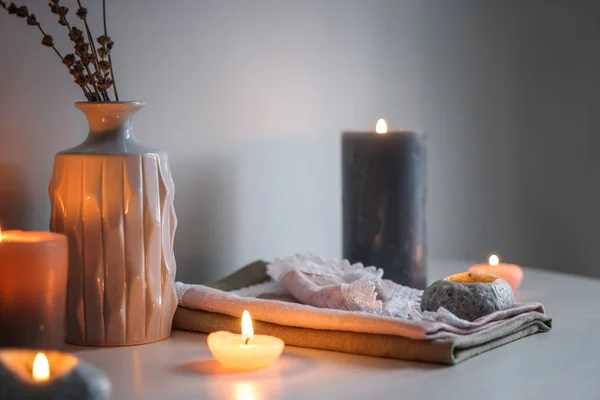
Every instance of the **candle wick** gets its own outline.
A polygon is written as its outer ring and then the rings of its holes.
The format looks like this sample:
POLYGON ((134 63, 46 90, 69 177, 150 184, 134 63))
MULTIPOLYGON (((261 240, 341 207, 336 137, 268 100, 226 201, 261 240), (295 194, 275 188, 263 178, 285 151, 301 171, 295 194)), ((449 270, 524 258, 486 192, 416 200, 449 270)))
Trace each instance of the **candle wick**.
POLYGON ((245 341, 245 343, 243 344, 248 345, 249 344, 250 338, 246 338, 245 341))

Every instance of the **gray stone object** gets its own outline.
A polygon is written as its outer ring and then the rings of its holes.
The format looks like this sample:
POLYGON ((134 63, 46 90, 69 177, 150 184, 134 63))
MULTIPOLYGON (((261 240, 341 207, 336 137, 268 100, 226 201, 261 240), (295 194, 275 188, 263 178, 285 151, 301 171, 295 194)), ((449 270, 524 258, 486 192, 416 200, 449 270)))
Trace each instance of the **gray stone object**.
POLYGON ((441 306, 463 320, 473 321, 488 314, 509 308, 514 304, 514 296, 511 287, 505 280, 494 275, 465 272, 434 282, 424 291, 421 301, 421 310, 436 312, 441 306))
POLYGON ((111 392, 111 383, 104 373, 85 361, 80 360, 69 354, 55 353, 54 358, 55 362, 50 364, 56 366, 56 372, 52 374, 47 382, 35 382, 31 375, 31 360, 35 352, 27 350, 13 349, 0 352, 0 399, 7 400, 27 399, 32 400, 108 400, 111 392))

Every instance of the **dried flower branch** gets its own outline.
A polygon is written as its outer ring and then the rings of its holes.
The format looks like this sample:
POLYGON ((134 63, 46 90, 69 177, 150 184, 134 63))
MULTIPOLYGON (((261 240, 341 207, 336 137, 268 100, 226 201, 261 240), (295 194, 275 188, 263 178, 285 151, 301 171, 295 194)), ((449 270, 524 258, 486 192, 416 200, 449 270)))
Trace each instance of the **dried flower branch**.
POLYGON ((75 78, 75 83, 82 87, 89 84, 93 89, 93 96, 95 101, 109 100, 107 96, 99 88, 92 72, 91 67, 97 67, 94 62, 96 58, 94 54, 88 52, 90 45, 86 43, 82 31, 76 27, 70 25, 67 18, 69 8, 60 5, 60 0, 52 0, 48 5, 52 13, 59 17, 59 24, 66 27, 68 31, 69 38, 74 44, 75 56, 79 57, 81 64, 84 68, 86 73, 81 73, 75 76, 72 67, 70 71, 75 78))
MULTIPOLYGON (((58 50, 55 45, 53 37, 45 32, 35 15, 29 12, 27 6, 18 6, 11 2, 8 6, 5 1, 0 0, 0 7, 6 10, 10 14, 16 15, 18 17, 26 20, 27 25, 32 26, 36 26, 42 34, 43 38, 41 44, 52 49, 63 62, 64 58, 58 50)), ((88 100, 92 101, 92 94, 85 87, 81 87, 84 94, 88 100)), ((54 3, 56 0, 50 0, 54 3)))
POLYGON ((67 28, 69 38, 74 44, 74 52, 67 54, 63 57, 56 47, 53 37, 45 32, 34 14, 30 13, 27 6, 17 6, 13 1, 9 4, 4 0, 0 0, 0 7, 6 10, 10 14, 26 20, 28 26, 37 26, 42 34, 42 45, 52 48, 73 77, 75 82, 82 90, 89 101, 111 101, 108 89, 113 88, 116 100, 119 100, 117 89, 114 83, 114 74, 111 53, 114 43, 107 34, 106 11, 106 1, 103 0, 103 16, 104 34, 96 39, 101 47, 97 48, 87 20, 88 10, 83 5, 81 0, 77 0, 78 7, 75 14, 85 24, 85 33, 77 27, 70 24, 68 20, 69 8, 61 4, 61 0, 49 0, 48 5, 52 13, 58 16, 58 23, 67 28))
POLYGON ((106 11, 106 0, 103 0, 102 3, 103 12, 103 16, 104 36, 110 40, 107 44, 107 48, 109 51, 108 55, 108 59, 110 67, 110 74, 112 78, 113 82, 113 88, 115 95, 116 101, 119 101, 119 98, 115 78, 113 67, 112 59, 110 54, 110 50, 111 50, 114 44, 110 39, 107 32, 106 11))
MULTIPOLYGON (((98 62, 98 58, 92 34, 87 21, 87 16, 88 12, 87 8, 83 7, 81 0, 77 0, 78 5, 79 7, 76 14, 84 23, 86 31, 87 37, 93 56, 95 60, 94 66, 96 71, 99 71, 99 67, 97 63, 98 62)), ((103 97, 106 101, 110 100, 109 96, 105 88, 100 88, 100 91, 103 97)))

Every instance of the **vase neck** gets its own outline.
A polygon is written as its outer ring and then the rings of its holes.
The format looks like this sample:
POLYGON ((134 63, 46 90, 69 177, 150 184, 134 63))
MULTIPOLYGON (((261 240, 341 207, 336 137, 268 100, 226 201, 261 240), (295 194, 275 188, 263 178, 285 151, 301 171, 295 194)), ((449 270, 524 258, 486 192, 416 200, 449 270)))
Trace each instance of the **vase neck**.
POLYGON ((133 116, 137 111, 143 107, 143 103, 133 102, 108 102, 104 103, 98 102, 83 102, 76 103, 76 107, 84 113, 88 121, 89 127, 89 134, 88 139, 97 139, 110 137, 114 139, 128 139, 133 137, 133 132, 131 126, 133 116))

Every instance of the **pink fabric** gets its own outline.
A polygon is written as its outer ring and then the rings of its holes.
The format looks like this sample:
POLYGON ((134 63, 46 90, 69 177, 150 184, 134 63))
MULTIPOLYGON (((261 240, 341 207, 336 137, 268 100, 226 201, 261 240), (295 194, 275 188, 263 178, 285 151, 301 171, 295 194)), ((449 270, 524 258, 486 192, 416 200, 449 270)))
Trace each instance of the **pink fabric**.
POLYGON ((394 335, 417 339, 437 339, 468 335, 487 330, 507 322, 512 318, 525 313, 544 313, 543 306, 538 303, 516 305, 512 308, 485 316, 472 322, 461 319, 442 308, 434 312, 423 312, 420 307, 422 291, 404 286, 383 278, 383 270, 370 266, 365 268, 361 263, 352 264, 345 260, 326 260, 310 254, 301 254, 272 261, 266 268, 270 281, 231 292, 225 292, 200 285, 176 284, 181 306, 239 317, 247 309, 255 319, 280 325, 314 329, 394 335))
POLYGON ((263 299, 252 297, 241 297, 235 294, 221 291, 201 285, 186 285, 185 292, 181 298, 180 305, 192 309, 196 309, 225 314, 237 317, 241 317, 243 311, 248 310, 254 319, 286 326, 292 326, 305 328, 396 335, 416 339, 437 339, 468 335, 486 330, 504 322, 517 315, 531 312, 544 313, 543 306, 539 303, 530 303, 517 305, 513 308, 488 315, 472 322, 465 321, 465 326, 461 327, 438 321, 419 320, 415 321, 363 312, 318 308, 306 305, 277 300, 263 299))

